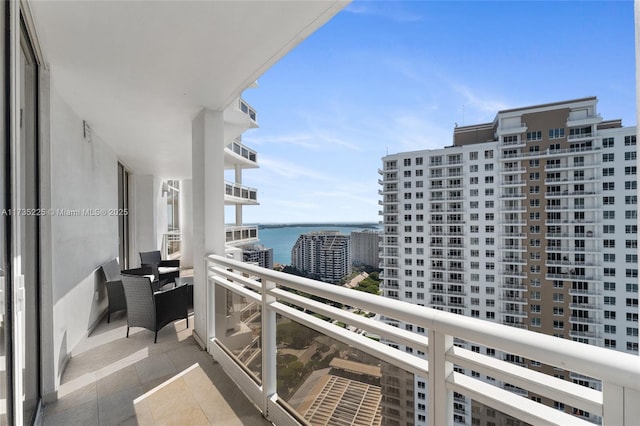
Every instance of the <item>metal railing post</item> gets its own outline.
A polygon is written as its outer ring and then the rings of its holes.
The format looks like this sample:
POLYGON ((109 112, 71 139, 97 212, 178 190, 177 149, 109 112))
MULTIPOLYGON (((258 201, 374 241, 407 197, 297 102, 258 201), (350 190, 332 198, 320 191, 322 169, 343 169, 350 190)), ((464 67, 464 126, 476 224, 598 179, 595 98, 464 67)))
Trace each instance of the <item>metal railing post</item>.
POLYGON ((603 426, 612 425, 629 426, 637 424, 640 417, 640 392, 612 383, 602 382, 603 402, 603 426))
POLYGON ((452 392, 446 389, 446 379, 453 371, 453 364, 446 361, 445 354, 453 345, 453 337, 429 329, 428 334, 428 391, 428 425, 453 425, 453 396, 452 392))
POLYGON ((276 324, 276 312, 270 308, 270 303, 275 302, 275 297, 270 294, 270 290, 275 289, 276 283, 262 278, 262 300, 261 304, 262 328, 261 342, 262 346, 262 411, 266 418, 269 419, 268 405, 271 398, 277 391, 277 373, 276 324))

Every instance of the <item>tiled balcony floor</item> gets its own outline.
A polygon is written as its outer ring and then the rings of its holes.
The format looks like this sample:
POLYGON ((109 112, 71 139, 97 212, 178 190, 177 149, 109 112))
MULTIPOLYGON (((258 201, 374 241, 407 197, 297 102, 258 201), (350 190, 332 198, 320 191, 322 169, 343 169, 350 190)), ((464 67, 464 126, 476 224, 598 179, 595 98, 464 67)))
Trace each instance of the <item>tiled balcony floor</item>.
MULTIPOLYGON (((45 407, 43 425, 52 425, 270 425, 240 391, 208 353, 200 349, 192 336, 192 328, 187 329, 184 321, 179 321, 166 327, 158 333, 158 343, 153 344, 153 332, 140 328, 131 328, 130 338, 126 338, 126 314, 114 314, 110 325, 104 320, 94 331, 74 352, 63 375, 57 401, 45 407)), ((194 317, 190 317, 190 327, 194 317)))

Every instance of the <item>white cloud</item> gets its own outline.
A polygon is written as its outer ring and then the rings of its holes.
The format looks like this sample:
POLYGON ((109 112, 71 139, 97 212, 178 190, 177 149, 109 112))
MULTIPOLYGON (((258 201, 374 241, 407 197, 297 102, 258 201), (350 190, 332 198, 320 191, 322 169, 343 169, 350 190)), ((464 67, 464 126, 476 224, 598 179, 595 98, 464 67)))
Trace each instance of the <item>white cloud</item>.
POLYGON ((344 9, 345 12, 360 15, 370 15, 389 19, 395 22, 402 23, 418 22, 424 20, 421 15, 403 9, 399 3, 395 3, 390 5, 379 3, 379 4, 368 2, 366 5, 361 2, 353 2, 344 9), (387 7, 380 7, 382 6, 389 6, 387 7))
POLYGON ((319 172, 297 164, 280 160, 275 160, 264 155, 261 156, 259 161, 261 170, 271 172, 288 179, 292 179, 306 178, 325 182, 331 180, 330 176, 323 174, 319 172))

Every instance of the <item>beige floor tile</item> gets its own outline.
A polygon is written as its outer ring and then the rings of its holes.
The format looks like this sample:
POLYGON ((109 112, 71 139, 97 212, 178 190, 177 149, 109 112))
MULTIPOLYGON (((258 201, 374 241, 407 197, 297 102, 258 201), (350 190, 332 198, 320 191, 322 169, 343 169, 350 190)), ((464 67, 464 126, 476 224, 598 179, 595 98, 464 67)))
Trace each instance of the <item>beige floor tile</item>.
POLYGON ((144 393, 141 385, 131 388, 116 392, 106 396, 98 398, 98 405, 99 421, 100 425, 117 425, 127 420, 136 416, 136 412, 134 406, 133 401, 144 393))
POLYGON ((138 387, 141 385, 135 367, 132 365, 97 380, 97 392, 98 398, 103 398, 113 393, 122 391, 128 389, 138 387))
POLYGON ((145 400, 137 400, 133 402, 136 415, 135 424, 142 426, 154 426, 155 422, 147 401, 145 400))
POLYGON ((42 422, 43 426, 66 426, 75 425, 98 426, 98 412, 97 401, 95 398, 90 401, 77 405, 72 408, 58 412, 50 412, 48 406, 42 422))
POLYGON ((145 384, 156 379, 164 377, 168 375, 177 373, 178 371, 167 355, 163 353, 154 354, 143 360, 136 363, 135 366, 136 371, 141 384, 145 384))
POLYGON ((47 413, 57 413, 89 403, 96 403, 97 397, 97 393, 95 381, 94 381, 71 392, 64 392, 60 391, 58 400, 54 403, 47 406, 47 413))
MULTIPOLYGON (((44 425, 174 425, 268 425, 259 412, 246 398, 208 353, 202 350, 192 337, 193 328, 186 329, 186 322, 180 321, 165 327, 158 336, 158 344, 153 344, 153 333, 141 328, 131 329, 130 338, 126 339, 126 316, 113 316, 111 324, 101 323, 90 336, 76 347, 63 375, 57 401, 45 407, 43 421, 44 425), (195 369, 184 372, 192 365, 195 369)), ((194 322, 191 316, 189 324, 193 327, 194 322)))

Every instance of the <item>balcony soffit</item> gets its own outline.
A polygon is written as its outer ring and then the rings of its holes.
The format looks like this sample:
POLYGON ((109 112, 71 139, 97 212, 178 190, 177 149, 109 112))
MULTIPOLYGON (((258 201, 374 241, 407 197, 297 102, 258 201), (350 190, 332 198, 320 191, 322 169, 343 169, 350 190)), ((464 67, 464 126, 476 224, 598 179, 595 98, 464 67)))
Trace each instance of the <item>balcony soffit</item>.
POLYGON ((178 178, 191 176, 191 120, 202 107, 222 111, 273 64, 342 9, 349 2, 328 0, 297 2, 244 2, 178 2, 152 1, 130 2, 99 1, 83 2, 33 1, 29 4, 46 64, 51 72, 53 88, 80 118, 89 122, 95 135, 108 143, 121 159, 136 173, 178 178))

